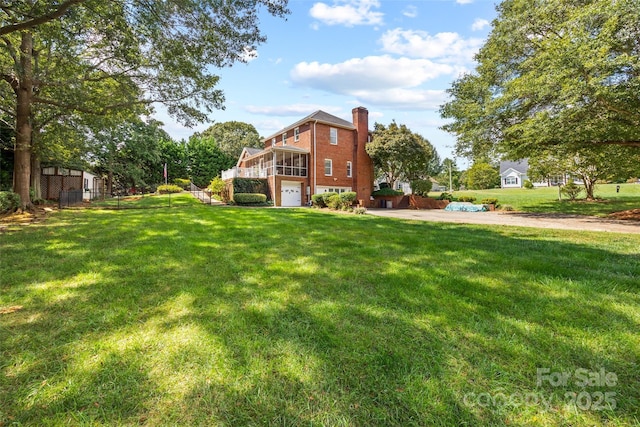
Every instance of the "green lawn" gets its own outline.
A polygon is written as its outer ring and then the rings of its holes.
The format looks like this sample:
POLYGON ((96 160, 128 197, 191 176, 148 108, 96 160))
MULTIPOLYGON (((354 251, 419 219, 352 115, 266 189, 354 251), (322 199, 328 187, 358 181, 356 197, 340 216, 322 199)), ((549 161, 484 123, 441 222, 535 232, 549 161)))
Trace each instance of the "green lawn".
MULTIPOLYGON (((587 202, 583 198, 573 202, 566 200, 558 201, 558 187, 542 187, 529 190, 524 188, 514 189, 469 190, 453 192, 455 197, 466 195, 477 197, 476 204, 485 198, 497 198, 501 205, 507 204, 520 211, 542 213, 558 213, 605 216, 613 212, 640 208, 640 184, 620 184, 620 193, 616 192, 616 184, 601 184, 596 187, 595 195, 599 200, 592 202, 587 202)), ((434 193, 431 195, 437 197, 440 193, 434 193)), ((580 196, 584 198, 584 193, 580 196)))
POLYGON ((469 425, 628 426, 640 422, 640 282, 640 235, 461 226, 329 213, 308 209, 261 209, 201 206, 180 194, 184 206, 170 209, 61 211, 45 222, 0 235, 0 425, 380 425, 469 425), (581 386, 579 378, 603 370, 617 375, 608 385, 581 386), (570 372, 566 385, 553 386, 547 379, 537 385, 537 369, 546 369, 551 373, 570 372))

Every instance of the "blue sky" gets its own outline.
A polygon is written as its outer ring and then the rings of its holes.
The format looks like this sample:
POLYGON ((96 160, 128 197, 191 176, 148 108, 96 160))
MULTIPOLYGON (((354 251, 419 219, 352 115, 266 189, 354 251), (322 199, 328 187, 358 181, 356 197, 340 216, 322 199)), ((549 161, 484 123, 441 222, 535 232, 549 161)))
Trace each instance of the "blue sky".
MULTIPOLYGON (((321 1, 289 0, 290 13, 285 20, 262 14, 260 28, 269 40, 259 47, 252 60, 216 72, 221 78, 219 88, 225 92, 225 110, 215 112, 209 117, 216 122, 236 120, 253 124, 261 135, 265 137, 319 109, 351 121, 351 109, 362 105, 370 111, 370 129, 375 122, 387 124, 394 120, 427 138, 436 148, 441 158, 450 157, 455 138, 437 128, 443 124, 437 109, 446 99, 445 91, 457 76, 474 68, 473 57, 488 35, 491 22, 496 15, 494 0, 359 0, 321 1)), ((196 131, 206 129, 210 124, 190 129, 182 127, 159 109, 156 117, 165 123, 165 130, 175 139, 186 139, 196 131)))

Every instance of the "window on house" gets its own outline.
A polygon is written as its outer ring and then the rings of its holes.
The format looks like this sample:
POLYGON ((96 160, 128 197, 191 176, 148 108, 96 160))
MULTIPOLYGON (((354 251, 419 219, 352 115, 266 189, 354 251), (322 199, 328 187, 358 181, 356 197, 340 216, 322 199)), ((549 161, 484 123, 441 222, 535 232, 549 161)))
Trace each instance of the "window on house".
POLYGON ((299 137, 300 133, 299 127, 296 127, 294 130, 294 142, 298 142, 299 141, 299 137))
POLYGON ((331 176, 332 174, 332 160, 330 159, 325 159, 324 163, 325 173, 326 176, 331 176))
POLYGON ((282 136, 282 141, 283 145, 286 145, 286 133, 283 133, 282 136))
POLYGON ((347 177, 352 177, 352 163, 353 162, 349 161, 347 163, 347 177))
POLYGON ((276 138, 272 138, 272 139, 271 143, 272 147, 276 145, 276 138))
POLYGON ((338 141, 338 133, 336 128, 330 128, 330 144, 335 145, 337 145, 338 141))
POLYGON ((88 178, 84 178, 84 188, 87 189, 89 188, 89 182, 88 178))
POLYGON ((506 177, 504 181, 505 185, 516 185, 518 184, 518 180, 517 177, 509 176, 507 177, 506 177))

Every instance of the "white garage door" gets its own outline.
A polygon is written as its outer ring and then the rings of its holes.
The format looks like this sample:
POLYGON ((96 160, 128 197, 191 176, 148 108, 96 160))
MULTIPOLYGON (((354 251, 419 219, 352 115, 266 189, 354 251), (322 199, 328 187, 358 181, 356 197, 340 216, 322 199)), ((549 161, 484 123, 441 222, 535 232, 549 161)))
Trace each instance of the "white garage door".
POLYGON ((301 184, 293 182, 281 182, 281 206, 301 206, 301 184))

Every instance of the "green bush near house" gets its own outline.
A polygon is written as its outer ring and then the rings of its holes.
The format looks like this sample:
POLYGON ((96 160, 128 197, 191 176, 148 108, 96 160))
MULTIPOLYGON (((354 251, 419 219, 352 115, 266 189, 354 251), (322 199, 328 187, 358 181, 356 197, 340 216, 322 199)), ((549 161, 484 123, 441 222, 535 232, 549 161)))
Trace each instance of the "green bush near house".
POLYGON ((234 178, 232 182, 233 184, 233 190, 234 194, 239 193, 251 193, 255 194, 259 193, 267 195, 267 183, 265 179, 241 178, 234 178))
POLYGON ((453 201, 454 198, 452 194, 444 192, 439 195, 438 200, 444 200, 453 201))
POLYGON ((326 202, 325 204, 323 194, 315 194, 311 196, 313 206, 318 208, 322 208, 326 207, 326 202))
POLYGON ((334 192, 332 192, 321 193, 323 201, 325 205, 328 205, 328 202, 331 197, 338 194, 334 192))
POLYGON ((187 191, 190 190, 191 181, 188 179, 181 178, 178 178, 174 179, 174 184, 182 188, 182 189, 187 191))
POLYGON ((399 196, 404 195, 404 192, 391 189, 392 188, 380 188, 380 189, 373 192, 372 191, 372 196, 399 196))
POLYGON ((157 187, 157 191, 159 194, 163 194, 178 193, 182 192, 183 190, 180 186, 173 184, 168 184, 166 185, 161 185, 157 187))
POLYGON ((0 192, 0 213, 11 212, 17 209, 20 205, 20 197, 17 193, 11 192, 0 192))
POLYGON ((213 178, 208 187, 211 192, 217 194, 221 194, 223 190, 224 190, 226 185, 224 181, 218 176, 217 176, 213 178))
POLYGON ((333 194, 327 198, 326 203, 328 208, 332 209, 337 210, 341 209, 342 205, 342 201, 341 200, 340 195, 333 193, 335 194, 333 194))
POLYGON ((523 186, 526 189, 533 189, 535 188, 533 184, 530 180, 528 180, 528 179, 524 181, 523 186))
POLYGON ((357 195, 356 192, 343 192, 345 193, 340 193, 340 199, 343 204, 349 206, 353 204, 356 199, 357 195))
POLYGON ((234 202, 239 205, 256 204, 265 204, 267 200, 266 195, 259 193, 234 193, 234 202))

